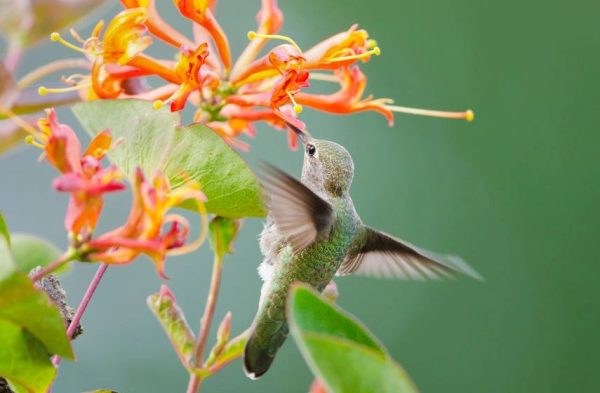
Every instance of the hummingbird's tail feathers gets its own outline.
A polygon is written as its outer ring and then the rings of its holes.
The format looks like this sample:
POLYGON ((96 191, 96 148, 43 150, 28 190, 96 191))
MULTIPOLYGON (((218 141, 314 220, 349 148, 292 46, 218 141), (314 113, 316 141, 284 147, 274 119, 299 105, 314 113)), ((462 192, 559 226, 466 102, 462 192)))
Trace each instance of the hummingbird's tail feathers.
POLYGON ((270 367, 275 357, 269 355, 267 351, 258 346, 255 341, 252 335, 245 347, 244 356, 244 371, 247 377, 254 380, 259 379, 270 367))
POLYGON ((481 276, 463 260, 455 256, 443 256, 417 247, 405 241, 398 239, 369 227, 365 226, 357 237, 351 248, 351 251, 338 270, 337 275, 359 274, 381 278, 399 278, 420 280, 446 278, 451 277, 456 273, 462 274, 478 280, 484 280, 481 276))
POLYGON ((279 348, 282 346, 288 334, 288 329, 287 324, 283 323, 277 331, 273 332, 258 331, 255 329, 250 336, 246 344, 244 352, 244 371, 247 377, 254 380, 258 379, 267 372, 271 365, 279 348))

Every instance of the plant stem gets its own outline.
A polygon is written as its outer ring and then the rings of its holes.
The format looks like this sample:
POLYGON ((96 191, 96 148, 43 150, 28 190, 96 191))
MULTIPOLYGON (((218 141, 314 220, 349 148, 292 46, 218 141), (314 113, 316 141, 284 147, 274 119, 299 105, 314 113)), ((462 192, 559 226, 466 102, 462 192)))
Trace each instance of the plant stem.
MULTIPOLYGON (((97 270, 84 295, 67 329, 67 337, 70 339, 79 325, 81 319, 97 288, 99 283, 108 267, 108 264, 102 263, 97 270)), ((55 367, 59 366, 61 359, 59 356, 55 355, 52 360, 55 367)))
POLYGON ((23 54, 23 49, 20 43, 16 40, 9 40, 7 52, 4 62, 6 69, 12 73, 15 71, 19 64, 23 54))
POLYGON ((33 281, 31 282, 36 282, 47 275, 53 272, 64 264, 77 258, 78 254, 74 251, 67 251, 60 257, 54 261, 42 268, 29 278, 33 281))
POLYGON ((36 69, 21 78, 18 82, 17 86, 21 89, 28 87, 37 81, 47 76, 62 70, 79 68, 82 69, 90 69, 90 63, 88 60, 81 58, 70 58, 68 59, 63 59, 51 62, 36 69))
MULTIPOLYGON (((210 288, 203 316, 201 320, 200 329, 195 354, 193 367, 201 367, 205 349, 210 330, 219 292, 222 269, 222 256, 216 251, 214 260, 210 288)), ((195 393, 199 390, 202 380, 199 376, 191 372, 187 390, 187 393, 195 393)))

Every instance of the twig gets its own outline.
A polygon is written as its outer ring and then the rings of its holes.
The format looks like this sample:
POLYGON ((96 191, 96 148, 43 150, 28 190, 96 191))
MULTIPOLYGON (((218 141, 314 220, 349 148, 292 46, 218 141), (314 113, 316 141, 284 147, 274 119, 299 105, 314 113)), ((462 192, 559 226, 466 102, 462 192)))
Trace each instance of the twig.
MULTIPOLYGON (((201 367, 205 349, 210 330, 219 292, 222 269, 222 257, 215 253, 211 280, 211 284, 203 316, 201 321, 197 344, 195 352, 194 367, 201 367)), ((199 389, 203 379, 194 373, 191 372, 187 390, 187 393, 196 393, 199 389)))
MULTIPOLYGON (((79 325, 81 319, 97 288, 99 283, 108 267, 108 264, 104 263, 100 265, 90 283, 67 329, 67 337, 70 339, 79 325)), ((52 360, 55 367, 58 367, 62 359, 57 355, 55 355, 52 360)))
POLYGON ((4 62, 6 69, 12 73, 16 70, 22 58, 23 53, 23 49, 21 45, 18 41, 13 39, 8 44, 7 53, 4 62))
POLYGON ((60 267, 66 263, 71 261, 77 258, 77 253, 73 251, 66 252, 60 257, 54 261, 44 267, 40 269, 34 274, 30 278, 32 282, 36 282, 45 276, 53 272, 60 267))

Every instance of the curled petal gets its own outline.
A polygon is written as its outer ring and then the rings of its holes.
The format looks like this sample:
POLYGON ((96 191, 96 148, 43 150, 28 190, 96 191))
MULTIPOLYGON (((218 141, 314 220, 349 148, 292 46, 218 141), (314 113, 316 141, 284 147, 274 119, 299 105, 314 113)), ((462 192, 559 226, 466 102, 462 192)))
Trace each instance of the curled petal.
POLYGON ((360 59, 364 61, 368 60, 372 54, 379 54, 379 49, 375 45, 375 41, 369 39, 367 31, 357 29, 357 25, 353 25, 349 30, 335 35, 321 42, 304 53, 306 60, 306 67, 310 69, 338 69, 350 65, 360 59))
POLYGON ((366 78, 357 66, 353 66, 338 71, 336 74, 340 82, 340 90, 331 94, 315 94, 299 93, 294 97, 298 103, 304 105, 320 110, 331 113, 340 114, 346 114, 364 111, 375 111, 383 115, 387 119, 389 124, 392 125, 394 119, 393 112, 385 106, 390 102, 386 99, 373 99, 369 97, 361 99, 366 86, 366 78))
POLYGON ((105 156, 106 152, 110 149, 112 141, 112 136, 109 130, 107 129, 97 134, 91 142, 83 156, 92 156, 98 160, 100 160, 105 156))
MULTIPOLYGON (((103 194, 123 190, 125 186, 118 181, 120 174, 117 169, 113 167, 102 170, 98 170, 98 166, 93 166, 96 168, 95 173, 75 172, 65 174, 57 178, 53 182, 53 187, 58 191, 71 193, 71 195, 65 218, 65 228, 71 233, 77 234, 84 233, 90 233, 94 230, 103 206, 103 194)), ((93 160, 95 158, 87 156, 93 160)))
POLYGON ((99 218, 103 205, 103 200, 101 197, 85 196, 78 194, 72 194, 67 209, 67 213, 64 220, 64 226, 70 233, 79 234, 88 234, 93 231, 99 218))
POLYGON ((80 162, 81 150, 81 145, 76 135, 72 129, 66 125, 58 123, 56 112, 54 109, 47 109, 47 119, 41 119, 37 122, 40 129, 40 138, 44 144, 43 148, 47 159, 59 172, 63 173, 76 172, 81 170, 80 162))
POLYGON ((105 65, 102 61, 98 60, 93 63, 91 77, 93 90, 99 98, 106 99, 117 98, 124 90, 122 86, 122 79, 109 74, 105 69, 105 65))
POLYGON ((154 0, 121 0, 121 2, 125 8, 134 8, 145 7, 147 14, 147 18, 144 23, 150 33, 167 43, 177 48, 184 46, 193 47, 193 42, 183 35, 162 19, 156 8, 154 0))
POLYGON ((188 182, 175 190, 171 189, 168 179, 160 173, 156 174, 150 183, 139 168, 134 174, 133 189, 134 196, 129 217, 123 226, 104 234, 88 243, 90 260, 102 260, 107 263, 113 263, 122 264, 131 262, 140 254, 146 254, 155 264, 158 274, 163 278, 167 278, 164 272, 164 263, 167 255, 178 255, 189 252, 201 245, 205 238, 208 230, 206 222, 206 210, 203 202, 205 198, 196 182, 188 182), (169 210, 187 200, 195 200, 202 223, 202 229, 198 239, 192 242, 186 242, 189 232, 189 222, 181 215, 167 214, 169 210))
POLYGON ((145 23, 147 19, 147 11, 143 8, 126 9, 118 14, 108 25, 103 39, 102 56, 106 63, 118 63, 120 66, 126 64, 134 57, 145 50, 152 42, 151 38, 145 35, 147 30, 145 23))
POLYGON ((231 81, 235 84, 245 84, 261 80, 278 75, 288 69, 300 69, 303 65, 305 60, 303 55, 296 46, 288 44, 283 44, 274 48, 266 55, 254 61, 236 75, 231 77, 231 81))
POLYGON ((229 43, 226 35, 216 20, 211 10, 209 1, 205 0, 173 0, 182 15, 197 23, 208 31, 214 42, 224 67, 226 70, 230 70, 232 65, 231 53, 229 43))
POLYGON ((187 101, 191 93, 200 90, 206 81, 210 79, 210 74, 200 72, 209 53, 208 52, 206 43, 202 43, 194 50, 184 47, 181 50, 181 56, 175 67, 175 73, 182 82, 177 90, 166 101, 157 101, 156 104, 160 107, 166 103, 170 104, 171 111, 178 111, 184 108, 187 101))
POLYGON ((292 96, 300 92, 300 89, 305 88, 309 86, 308 79, 309 79, 309 75, 308 71, 291 69, 291 70, 286 71, 283 78, 275 85, 271 97, 271 107, 275 108, 291 102, 294 104, 292 96))

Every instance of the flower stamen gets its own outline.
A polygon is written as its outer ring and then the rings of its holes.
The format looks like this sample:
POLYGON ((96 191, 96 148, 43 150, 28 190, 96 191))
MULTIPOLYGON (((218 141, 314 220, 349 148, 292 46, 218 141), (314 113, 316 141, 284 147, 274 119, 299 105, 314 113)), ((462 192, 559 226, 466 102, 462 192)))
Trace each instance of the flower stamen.
POLYGON ((157 110, 161 109, 164 105, 169 103, 167 99, 167 101, 159 100, 155 100, 152 105, 155 110, 157 110))
POLYGON ((339 83, 339 79, 334 75, 330 74, 311 72, 310 75, 310 79, 328 82, 339 83))
POLYGON ((91 81, 89 82, 80 83, 78 84, 73 86, 62 88, 48 88, 44 86, 39 87, 38 89, 38 93, 40 96, 44 96, 50 93, 62 93, 80 90, 89 87, 93 86, 92 85, 91 81))
POLYGON ((29 135, 25 137, 24 140, 25 143, 41 149, 43 150, 45 149, 45 145, 44 145, 38 141, 37 141, 33 135, 29 135))
POLYGON ((11 110, 2 106, 0 106, 0 113, 13 121, 27 132, 33 135, 37 135, 37 130, 33 127, 26 121, 20 117, 11 110))
POLYGON ((292 94, 288 91, 286 91, 286 93, 293 105, 293 109, 295 113, 299 114, 303 111, 303 107, 295 101, 295 100, 292 94))
POLYGON ((200 233, 196 239, 192 242, 186 244, 180 247, 168 250, 166 254, 170 256, 174 256, 183 255, 193 251, 200 247, 204 242, 208 234, 209 229, 206 206, 204 204, 200 199, 192 199, 195 201, 201 223, 200 233))
POLYGON ((247 35, 249 40, 252 40, 258 38, 274 39, 281 40, 287 42, 295 47, 301 53, 303 52, 302 51, 298 44, 290 37, 282 35, 266 34, 256 33, 258 32, 253 31, 249 31, 247 35))
POLYGON ((461 112, 439 111, 416 108, 404 107, 392 105, 385 105, 386 108, 394 112, 401 113, 433 117, 453 119, 463 119, 469 122, 474 121, 474 113, 472 110, 468 110, 461 112))
POLYGON ((367 58, 373 55, 379 56, 381 53, 380 47, 376 46, 374 48, 368 51, 358 54, 351 55, 338 57, 330 59, 327 60, 328 63, 340 62, 344 61, 353 60, 357 60, 367 58))
POLYGON ((86 53, 86 51, 82 48, 75 45, 67 41, 63 38, 61 36, 58 32, 55 32, 51 33, 50 38, 52 41, 57 42, 65 46, 66 47, 71 49, 82 53, 86 53))

